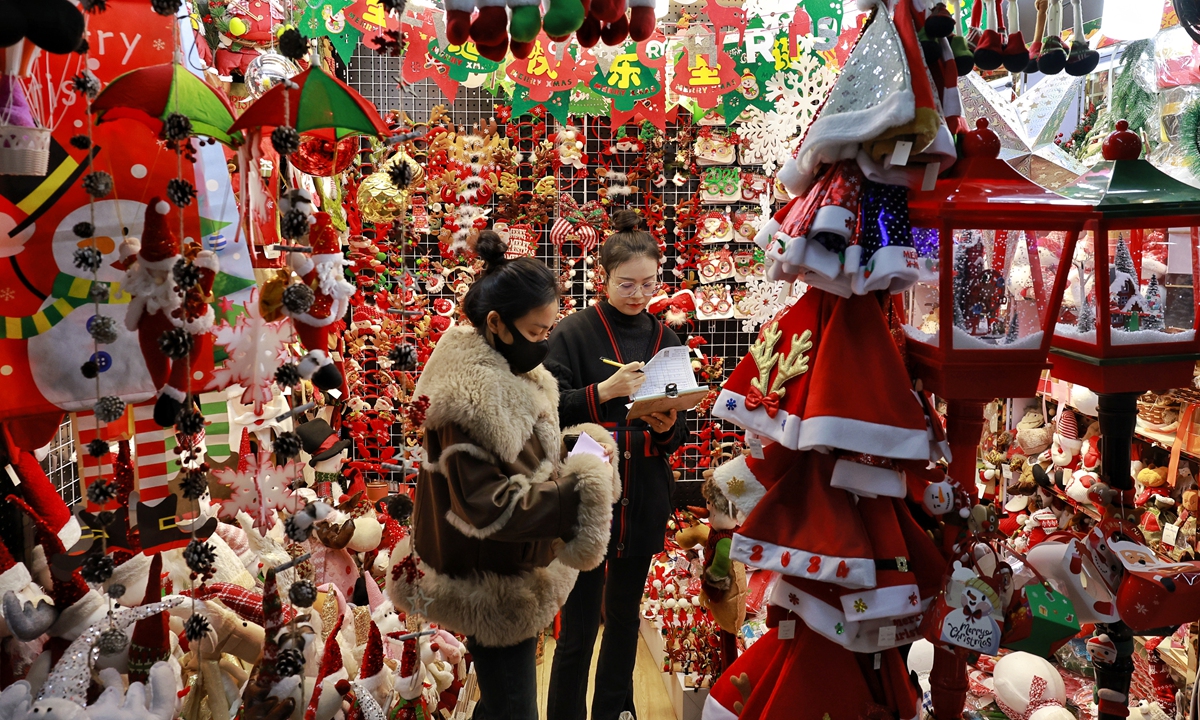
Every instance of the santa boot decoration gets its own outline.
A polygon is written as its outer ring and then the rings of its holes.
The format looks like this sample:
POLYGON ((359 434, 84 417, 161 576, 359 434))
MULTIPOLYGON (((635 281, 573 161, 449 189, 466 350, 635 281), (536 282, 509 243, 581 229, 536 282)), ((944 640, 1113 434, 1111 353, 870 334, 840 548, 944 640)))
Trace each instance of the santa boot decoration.
POLYGON ((1046 24, 1047 11, 1049 0, 1035 0, 1036 15, 1035 24, 1035 28, 1033 36, 1034 40, 1029 47, 1030 58, 1024 72, 1028 74, 1038 72, 1038 66, 1042 45, 1042 39, 1046 24))
POLYGON ((531 44, 537 37, 542 28, 542 18, 539 0, 508 0, 507 4, 511 12, 508 23, 510 44, 531 44))
POLYGON ((1084 77, 1096 69, 1100 58, 1098 51, 1091 49, 1084 33, 1082 17, 1082 4, 1080 0, 1072 0, 1073 7, 1074 25, 1072 40, 1066 63, 1065 69, 1068 74, 1075 77, 1084 77))
POLYGON ((629 30, 629 37, 636 42, 641 42, 649 39, 655 30, 656 24, 654 0, 627 0, 630 9, 629 30))
POLYGON ((622 14, 614 21, 602 27, 600 34, 601 40, 605 45, 611 47, 618 46, 624 43, 628 37, 629 33, 629 25, 627 17, 622 14))
POLYGON ((479 11, 471 23, 469 35, 479 48, 495 46, 508 38, 506 30, 508 18, 504 0, 477 0, 479 11))
POLYGON ((613 23, 625 15, 626 7, 626 0, 591 0, 590 7, 590 13, 603 23, 613 23))
POLYGON ((960 26, 960 13, 961 3, 956 3, 954 13, 954 25, 956 32, 950 36, 950 46, 953 55, 958 76, 962 77, 967 75, 974 69, 974 54, 966 39, 956 31, 960 26))
POLYGON ((587 14, 585 6, 580 0, 551 0, 544 15, 541 19, 542 26, 549 38, 556 41, 566 41, 570 35, 580 29, 587 14))
POLYGON ((345 314, 349 300, 355 291, 355 287, 344 279, 343 270, 347 263, 341 252, 340 241, 327 213, 317 211, 309 236, 312 254, 292 253, 290 259, 291 267, 312 290, 312 302, 288 308, 285 304, 283 312, 291 317, 300 339, 309 354, 299 363, 301 376, 311 380, 320 390, 331 391, 342 385, 342 376, 330 357, 328 343, 331 326, 345 314))
POLYGON ((1061 38, 1061 21, 1062 9, 1061 0, 1050 0, 1047 11, 1046 29, 1047 35, 1043 37, 1038 58, 1038 70, 1047 75, 1056 75, 1064 70, 1067 59, 1067 49, 1061 38))
POLYGON ((950 13, 944 2, 939 2, 930 12, 925 22, 924 29, 927 36, 932 39, 938 39, 951 36, 957 26, 955 16, 950 13))
MULTIPOLYGON (((975 64, 980 70, 989 71, 995 70, 1002 66, 1004 45, 1002 36, 995 28, 1004 26, 998 17, 1000 0, 994 0, 988 14, 988 27, 981 35, 975 50, 975 64)), ((983 1, 977 0, 975 10, 981 9, 983 1)))
POLYGON ((475 8, 475 0, 448 0, 444 3, 445 15, 445 30, 447 42, 456 45, 463 45, 470 37, 470 31, 472 26, 471 15, 475 8))
POLYGON ((591 48, 596 46, 600 41, 602 29, 600 21, 592 15, 588 14, 580 28, 575 32, 576 39, 582 48, 591 48))

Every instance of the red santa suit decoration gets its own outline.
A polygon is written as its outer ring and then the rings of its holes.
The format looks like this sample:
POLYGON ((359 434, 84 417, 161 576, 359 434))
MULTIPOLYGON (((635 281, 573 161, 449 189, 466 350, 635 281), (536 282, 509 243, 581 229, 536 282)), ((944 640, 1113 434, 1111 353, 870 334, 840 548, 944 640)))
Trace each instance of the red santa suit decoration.
POLYGON ((220 266, 214 252, 189 248, 190 263, 196 270, 196 282, 185 288, 178 284, 179 274, 172 272, 177 264, 189 262, 182 253, 179 239, 169 226, 170 204, 154 196, 147 206, 141 239, 130 237, 121 243, 120 257, 127 264, 123 289, 133 296, 126 315, 126 328, 138 333, 140 347, 147 369, 158 391, 153 418, 162 427, 173 426, 183 409, 187 394, 192 391, 194 373, 205 379, 204 359, 211 367, 213 312, 211 305, 213 284, 220 266))
POLYGON ((343 385, 342 375, 329 356, 329 336, 332 325, 344 316, 355 290, 355 286, 345 280, 343 269, 349 264, 342 253, 340 240, 328 213, 316 212, 308 237, 312 250, 311 254, 295 252, 290 255, 289 265, 314 292, 313 304, 306 312, 300 313, 283 310, 292 318, 300 340, 309 354, 300 362, 301 375, 312 380, 313 384, 321 390, 329 391, 343 385))

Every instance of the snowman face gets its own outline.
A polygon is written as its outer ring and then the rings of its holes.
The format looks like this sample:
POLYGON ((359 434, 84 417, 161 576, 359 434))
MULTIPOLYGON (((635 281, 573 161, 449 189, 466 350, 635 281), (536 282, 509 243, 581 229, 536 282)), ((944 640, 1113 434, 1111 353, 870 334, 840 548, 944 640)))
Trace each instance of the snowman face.
MULTIPOLYGON (((92 221, 89 206, 80 207, 66 215, 55 230, 52 242, 54 259, 60 271, 69 275, 93 279, 91 274, 75 268, 73 257, 76 250, 92 244, 102 253, 102 261, 96 277, 103 282, 118 282, 124 278, 124 270, 113 265, 119 260, 118 249, 124 238, 141 236, 146 204, 129 200, 103 200, 95 202, 95 217, 92 221), (78 222, 93 222, 96 234, 90 239, 82 239, 76 236, 71 228, 78 222)), ((177 216, 172 213, 172 217, 177 223, 177 216)))
POLYGON ((929 484, 924 494, 924 505, 933 515, 942 515, 951 511, 954 505, 953 494, 953 489, 950 483, 946 481, 942 481, 929 484))
POLYGON ((984 594, 974 587, 965 587, 962 593, 962 607, 970 613, 980 612, 984 615, 989 614, 992 608, 991 604, 984 594))

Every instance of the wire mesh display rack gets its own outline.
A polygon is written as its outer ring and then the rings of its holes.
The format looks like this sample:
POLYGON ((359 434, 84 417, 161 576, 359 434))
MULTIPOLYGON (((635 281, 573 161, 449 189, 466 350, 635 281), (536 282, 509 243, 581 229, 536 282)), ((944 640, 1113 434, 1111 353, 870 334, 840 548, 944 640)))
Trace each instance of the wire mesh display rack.
MULTIPOLYGON (((454 102, 449 102, 434 83, 426 81, 406 86, 403 91, 397 85, 401 59, 381 56, 361 46, 348 66, 348 83, 384 112, 401 109, 415 123, 426 122, 435 106, 444 106, 452 124, 464 128, 497 117, 496 107, 510 102, 503 94, 494 96, 484 88, 460 87, 454 102)), ((663 178, 644 174, 629 183, 631 194, 609 195, 609 215, 625 206, 644 211, 660 205, 663 220, 660 235, 665 241, 664 279, 677 289, 682 278, 673 273, 678 255, 675 245, 675 208, 693 199, 699 189, 700 179, 676 161, 680 136, 690 143, 689 120, 668 122, 662 141, 663 178)), ((716 465, 720 457, 714 457, 713 443, 724 443, 723 454, 740 451, 740 439, 732 425, 690 412, 687 419, 693 435, 674 461, 679 477, 676 493, 676 504, 704 504, 698 491, 703 471, 716 465)), ((570 194, 580 205, 599 198, 608 184, 593 171, 600 157, 615 170, 636 162, 635 153, 608 152, 614 136, 608 116, 571 117, 571 124, 583 133, 589 172, 570 176, 570 167, 556 176, 556 191, 570 194)), ((694 320, 675 330, 683 342, 691 336, 702 336, 706 342, 700 349, 708 356, 722 358, 726 375, 746 353, 755 335, 744 330, 741 319, 694 320)), ((564 268, 562 256, 548 239, 554 216, 535 231, 539 234, 537 257, 560 273, 564 268)), ((576 309, 595 299, 595 293, 586 288, 588 265, 581 261, 574 266, 578 271, 568 293, 576 309)), ((532 147, 527 117, 510 119, 518 128, 513 142, 526 160, 532 147)), ((421 255, 439 256, 436 237, 418 237, 416 250, 408 254, 405 261, 414 263, 421 255)), ((528 191, 539 178, 532 177, 527 162, 517 168, 522 191, 528 191)), ((545 133, 550 136, 560 128, 547 114, 545 133)), ((405 440, 398 425, 392 441, 401 447, 405 440)), ((735 249, 753 249, 750 243, 733 243, 735 249)), ((403 481, 397 472, 387 478, 394 483, 403 481)), ((625 131, 637 136, 639 129, 631 124, 625 131)), ((699 209, 729 209, 729 206, 707 206, 699 209)), ((506 123, 500 123, 501 133, 507 132, 506 123)))

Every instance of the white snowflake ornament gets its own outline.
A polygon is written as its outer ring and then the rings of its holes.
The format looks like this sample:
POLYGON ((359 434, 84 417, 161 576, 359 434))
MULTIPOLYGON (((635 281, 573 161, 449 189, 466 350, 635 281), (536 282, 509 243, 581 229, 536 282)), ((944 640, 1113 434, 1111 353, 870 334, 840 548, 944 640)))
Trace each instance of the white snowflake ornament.
POLYGON ((245 304, 246 313, 238 317, 234 325, 223 323, 214 329, 215 343, 225 348, 228 358, 223 366, 215 371, 211 387, 222 388, 236 384, 246 389, 240 401, 247 405, 253 404, 255 415, 261 415, 263 407, 273 399, 272 387, 275 372, 282 363, 286 355, 285 347, 292 337, 292 328, 285 319, 267 323, 261 313, 255 289, 245 304))

